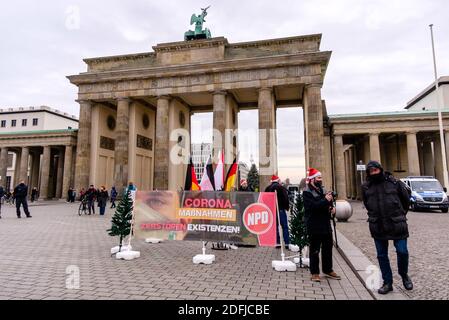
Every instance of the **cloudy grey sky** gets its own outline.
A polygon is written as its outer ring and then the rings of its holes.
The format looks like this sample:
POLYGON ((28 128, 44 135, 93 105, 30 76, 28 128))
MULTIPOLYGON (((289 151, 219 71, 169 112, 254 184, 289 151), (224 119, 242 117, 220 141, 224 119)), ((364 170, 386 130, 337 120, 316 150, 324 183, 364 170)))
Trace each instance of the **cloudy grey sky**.
MULTIPOLYGON (((65 77, 86 70, 82 58, 150 51, 154 44, 182 40, 183 34, 189 27, 190 15, 206 5, 212 5, 207 19, 207 27, 211 29, 213 36, 225 36, 231 42, 235 42, 318 33, 323 33, 322 50, 333 51, 324 86, 323 93, 330 114, 401 110, 409 100, 433 81, 433 68, 428 24, 434 23, 439 75, 449 75, 449 18, 449 0, 363 0, 311 0, 279 1, 256 0, 246 1, 226 0, 177 1, 133 0, 128 1, 110 0, 41 0, 16 0, 3 3, 0 9, 1 40, 0 61, 0 107, 47 105, 77 115, 76 90, 65 77)), ((279 138, 280 174, 297 180, 303 173, 301 135, 303 130, 300 110, 283 110, 278 116, 283 125, 279 138)), ((239 121, 247 126, 257 126, 255 114, 242 112, 239 121)))

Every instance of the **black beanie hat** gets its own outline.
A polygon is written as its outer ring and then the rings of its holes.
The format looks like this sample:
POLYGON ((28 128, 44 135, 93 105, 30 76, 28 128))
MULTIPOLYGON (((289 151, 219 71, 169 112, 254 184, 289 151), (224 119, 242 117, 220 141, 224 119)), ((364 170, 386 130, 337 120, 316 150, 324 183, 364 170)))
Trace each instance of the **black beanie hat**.
POLYGON ((366 172, 369 177, 369 172, 370 168, 377 168, 381 170, 382 172, 384 171, 382 166, 381 165, 378 161, 369 161, 369 162, 366 167, 366 172))

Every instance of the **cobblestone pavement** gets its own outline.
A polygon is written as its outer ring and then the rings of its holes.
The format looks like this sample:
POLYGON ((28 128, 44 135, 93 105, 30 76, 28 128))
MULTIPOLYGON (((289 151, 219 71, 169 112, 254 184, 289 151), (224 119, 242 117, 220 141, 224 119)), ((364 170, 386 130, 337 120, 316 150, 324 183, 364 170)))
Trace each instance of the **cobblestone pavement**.
MULTIPOLYGON (((389 246, 390 256, 390 261, 394 276, 395 287, 412 299, 428 300, 432 299, 449 299, 449 214, 444 214, 435 211, 433 212, 409 212, 407 216, 408 220, 410 237, 408 241, 409 247, 410 261, 409 274, 413 281, 415 287, 413 291, 407 291, 403 288, 401 279, 397 272, 397 262, 395 250, 392 241, 389 246)), ((366 210, 362 209, 362 202, 352 202, 354 213, 348 223, 338 223, 337 228, 352 242, 374 263, 378 265, 374 243, 369 233, 366 210)))
POLYGON ((156 245, 146 244, 138 239, 133 242, 134 249, 141 251, 141 258, 133 261, 119 261, 109 255, 110 248, 117 244, 117 239, 107 235, 112 212, 108 211, 105 217, 77 215, 77 204, 55 203, 45 205, 31 206, 32 219, 17 219, 12 206, 3 207, 0 225, 0 299, 137 299, 299 299, 372 299, 369 294, 342 258, 335 250, 335 270, 343 276, 342 281, 325 280, 318 284, 311 284, 308 269, 300 269, 295 273, 278 273, 271 269, 271 261, 280 258, 280 250, 272 248, 243 248, 227 251, 214 251, 218 260, 211 266, 193 265, 192 257, 201 252, 201 244, 196 242, 168 242, 156 245), (80 273, 80 289, 66 289, 66 282, 71 277, 69 265, 77 267, 80 273))

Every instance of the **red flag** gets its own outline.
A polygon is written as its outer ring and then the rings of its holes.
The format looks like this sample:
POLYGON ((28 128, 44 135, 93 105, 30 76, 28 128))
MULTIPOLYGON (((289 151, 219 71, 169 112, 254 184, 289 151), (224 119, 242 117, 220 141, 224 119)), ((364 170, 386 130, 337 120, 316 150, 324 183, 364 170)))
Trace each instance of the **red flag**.
POLYGON ((194 168, 193 162, 191 156, 190 158, 190 162, 187 168, 187 173, 186 177, 185 188, 183 188, 187 191, 194 191, 201 190, 201 189, 197 180, 194 168))

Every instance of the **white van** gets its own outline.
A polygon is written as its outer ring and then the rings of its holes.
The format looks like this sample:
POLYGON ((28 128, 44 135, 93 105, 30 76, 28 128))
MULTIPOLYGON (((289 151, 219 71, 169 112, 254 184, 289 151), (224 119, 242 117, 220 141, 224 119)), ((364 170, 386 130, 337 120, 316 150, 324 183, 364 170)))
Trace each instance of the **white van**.
POLYGON ((411 197, 411 210, 416 211, 421 209, 436 210, 440 210, 444 213, 447 213, 449 210, 449 202, 447 194, 446 195, 447 190, 441 186, 440 182, 433 177, 423 176, 419 176, 417 177, 408 177, 401 180, 412 190, 411 197))

